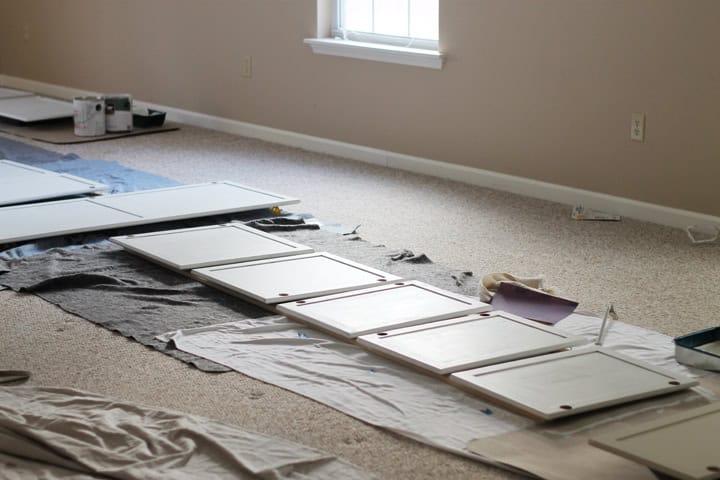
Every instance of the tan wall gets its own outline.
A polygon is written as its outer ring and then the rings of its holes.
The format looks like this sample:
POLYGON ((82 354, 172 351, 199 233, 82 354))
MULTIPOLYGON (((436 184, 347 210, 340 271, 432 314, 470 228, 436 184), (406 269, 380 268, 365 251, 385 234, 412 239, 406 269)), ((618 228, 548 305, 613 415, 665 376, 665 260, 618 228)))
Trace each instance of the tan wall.
POLYGON ((143 100, 287 130, 526 177, 720 216, 720 0, 441 0, 441 46, 449 55, 442 71, 315 55, 301 41, 316 32, 316 0, 0 0, 0 68, 4 74, 95 91, 126 91, 143 100), (629 141, 630 114, 636 111, 647 113, 646 143, 629 141), (241 78, 241 59, 248 54, 254 58, 254 77, 241 78))

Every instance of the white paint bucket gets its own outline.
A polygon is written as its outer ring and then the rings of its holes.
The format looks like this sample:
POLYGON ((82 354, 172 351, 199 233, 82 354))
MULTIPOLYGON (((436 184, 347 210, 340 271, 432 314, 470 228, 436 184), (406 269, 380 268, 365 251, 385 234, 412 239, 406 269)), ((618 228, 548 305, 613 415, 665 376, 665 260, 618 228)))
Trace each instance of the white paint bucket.
POLYGON ((77 97, 73 99, 74 133, 78 136, 98 136, 106 133, 105 124, 105 99, 101 97, 77 97))
POLYGON ((132 98, 130 94, 111 94, 105 96, 105 123, 107 132, 123 132, 132 131, 133 127, 132 98))

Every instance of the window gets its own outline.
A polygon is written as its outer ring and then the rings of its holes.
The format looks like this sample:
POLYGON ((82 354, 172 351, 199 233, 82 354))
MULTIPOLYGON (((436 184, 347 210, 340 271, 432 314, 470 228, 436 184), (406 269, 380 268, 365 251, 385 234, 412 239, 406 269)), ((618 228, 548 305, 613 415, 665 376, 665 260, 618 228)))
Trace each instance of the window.
POLYGON ((318 23, 330 28, 332 38, 320 38, 306 39, 305 43, 309 44, 315 53, 402 64, 438 69, 442 68, 443 56, 438 50, 439 26, 439 0, 340 0, 324 1, 318 0, 318 23), (322 5, 332 5, 333 12, 322 11, 322 5), (332 17, 332 25, 321 19, 332 17))
POLYGON ((336 12, 333 33, 339 39, 366 42, 372 42, 405 47, 423 48, 437 51, 438 45, 438 0, 336 0, 336 12))

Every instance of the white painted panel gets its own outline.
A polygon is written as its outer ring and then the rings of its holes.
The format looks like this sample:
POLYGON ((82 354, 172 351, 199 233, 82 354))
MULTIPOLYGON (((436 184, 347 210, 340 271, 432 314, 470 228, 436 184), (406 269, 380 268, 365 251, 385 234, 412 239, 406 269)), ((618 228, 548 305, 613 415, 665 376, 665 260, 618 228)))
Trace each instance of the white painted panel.
POLYGON ((267 304, 273 304, 373 286, 383 282, 394 282, 401 278, 324 252, 277 259, 243 263, 191 270, 192 276, 202 281, 223 287, 229 290, 267 304))
POLYGON ((0 238, 0 244, 17 240, 13 239, 33 238, 37 235, 38 230, 45 232, 55 232, 54 236, 92 229, 99 224, 109 225, 130 223, 139 220, 140 217, 89 202, 83 199, 66 201, 35 204, 0 208, 0 237, 10 238, 7 240, 0 238))
POLYGON ((132 252, 177 270, 188 270, 194 268, 281 257, 300 254, 311 253, 313 249, 241 224, 228 224, 150 233, 111 238, 110 240, 132 252))
POLYGON ((0 183, 11 183, 17 181, 30 181, 45 172, 50 173, 49 171, 39 168, 4 159, 0 161, 0 183))
POLYGON ((443 290, 418 281, 406 281, 373 288, 281 304, 277 308, 282 313, 307 322, 346 338, 354 338, 358 336, 388 329, 420 324, 442 319, 490 310, 491 306, 478 300, 443 290))
POLYGON ((684 389, 697 385, 696 381, 680 377, 640 361, 608 350, 592 348, 587 350, 557 353, 509 363, 455 373, 449 378, 465 387, 515 407, 533 416, 548 420, 567 416, 684 389))
POLYGON ((276 206, 288 198, 283 196, 255 189, 230 182, 216 182, 212 183, 182 186, 167 189, 151 190, 108 196, 92 200, 100 204, 128 212, 137 214, 147 218, 159 218, 172 219, 179 215, 188 216, 202 214, 206 212, 221 213, 235 211, 235 207, 239 205, 247 206, 251 205, 255 208, 262 208, 276 206))
POLYGON ((213 183, 140 191, 88 199, 69 200, 0 208, 0 244, 74 233, 85 232, 211 215, 245 211, 282 205, 298 203, 297 199, 260 191, 230 182, 213 183), (97 215, 81 219, 82 211, 107 212, 107 216, 97 215), (134 211, 126 211, 116 205, 132 207, 134 211), (80 202, 91 205, 78 205, 80 202))
POLYGON ((548 327, 505 312, 493 312, 486 314, 476 315, 440 321, 422 325, 386 331, 359 337, 357 342, 368 348, 438 374, 442 374, 529 357, 588 343, 584 338, 569 335, 553 327, 548 327))
POLYGON ((63 118, 68 118, 73 116, 73 106, 71 102, 63 101, 45 97, 35 96, 23 96, 21 97, 16 97, 0 99, 0 117, 8 118, 24 122, 30 122, 63 118))
POLYGON ((0 87, 0 99, 9 98, 28 96, 33 96, 33 93, 20 90, 12 89, 4 87, 0 87))
POLYGON ((649 422, 605 437, 590 439, 591 444, 649 467, 654 470, 678 479, 713 479, 720 478, 720 402, 711 404, 649 422))
POLYGON ((67 196, 99 192, 110 188, 105 185, 68 174, 63 174, 29 166, 6 160, 0 160, 0 206, 36 201, 67 196))

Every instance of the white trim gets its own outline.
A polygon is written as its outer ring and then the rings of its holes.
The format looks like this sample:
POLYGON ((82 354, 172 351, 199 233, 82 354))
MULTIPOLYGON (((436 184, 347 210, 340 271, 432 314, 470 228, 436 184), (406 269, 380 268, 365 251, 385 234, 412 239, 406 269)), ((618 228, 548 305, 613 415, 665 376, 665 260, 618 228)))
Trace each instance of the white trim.
POLYGON ((303 41, 309 45, 316 54, 340 56, 351 58, 414 66, 435 69, 442 69, 444 57, 439 51, 424 49, 402 47, 375 43, 326 38, 308 38, 303 41))
MULTIPOLYGON (((468 184, 480 186, 570 205, 581 204, 585 207, 636 219, 678 228, 684 228, 690 225, 720 225, 720 217, 625 198, 466 166, 441 162, 303 134, 165 106, 136 101, 136 105, 167 111, 169 120, 237 135, 255 138, 279 144, 426 175, 448 179, 468 184)), ((37 92, 46 95, 69 99, 75 96, 97 95, 99 93, 65 87, 0 74, 0 85, 37 92)))
POLYGON ((412 48, 435 51, 439 51, 439 42, 436 40, 422 39, 410 37, 402 37, 362 32, 339 30, 332 30, 332 35, 329 37, 317 37, 320 38, 332 38, 336 40, 346 40, 358 42, 366 42, 374 45, 379 44, 391 46, 412 48))

